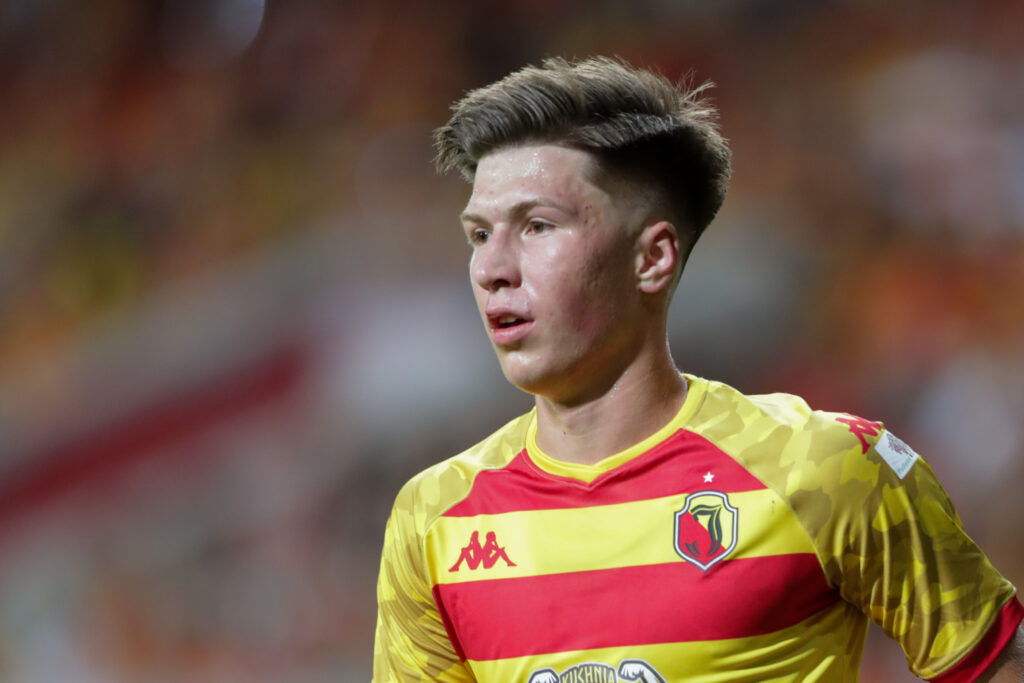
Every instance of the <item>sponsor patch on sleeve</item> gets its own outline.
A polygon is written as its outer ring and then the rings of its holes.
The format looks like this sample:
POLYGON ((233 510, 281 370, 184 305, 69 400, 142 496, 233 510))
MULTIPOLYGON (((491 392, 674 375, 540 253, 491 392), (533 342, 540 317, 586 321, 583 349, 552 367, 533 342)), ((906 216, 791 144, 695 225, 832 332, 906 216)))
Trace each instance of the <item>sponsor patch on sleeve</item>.
POLYGON ((874 446, 876 450, 897 475, 902 480, 919 457, 917 453, 905 443, 890 432, 885 430, 874 446))

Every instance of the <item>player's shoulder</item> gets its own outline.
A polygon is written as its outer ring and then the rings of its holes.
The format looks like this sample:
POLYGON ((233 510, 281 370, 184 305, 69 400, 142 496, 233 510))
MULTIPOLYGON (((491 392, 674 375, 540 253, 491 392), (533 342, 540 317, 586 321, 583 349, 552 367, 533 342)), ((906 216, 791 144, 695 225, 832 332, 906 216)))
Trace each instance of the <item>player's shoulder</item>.
POLYGON ((747 395, 725 384, 710 382, 704 404, 698 415, 700 433, 757 478, 803 511, 842 510, 849 512, 877 496, 883 488, 902 487, 916 478, 908 473, 913 469, 920 474, 928 468, 914 467, 919 460, 916 453, 889 432, 881 422, 848 413, 815 409, 804 398, 788 393, 747 395))
POLYGON ((535 413, 531 411, 510 421, 484 439, 463 451, 423 470, 408 480, 398 493, 395 503, 395 509, 411 512, 424 527, 433 519, 462 500, 469 492, 477 475, 482 472, 501 468, 508 464, 525 446, 527 429, 535 413))
POLYGON ((743 429, 735 430, 733 439, 741 445, 748 440, 751 447, 767 446, 774 453, 799 451, 800 459, 820 460, 841 455, 852 454, 866 455, 883 437, 885 428, 882 422, 858 416, 853 413, 824 410, 812 407, 803 397, 790 393, 780 392, 760 394, 746 394, 724 383, 708 382, 708 403, 716 420, 722 421, 721 414, 728 414, 732 419, 723 423, 741 425, 743 429))

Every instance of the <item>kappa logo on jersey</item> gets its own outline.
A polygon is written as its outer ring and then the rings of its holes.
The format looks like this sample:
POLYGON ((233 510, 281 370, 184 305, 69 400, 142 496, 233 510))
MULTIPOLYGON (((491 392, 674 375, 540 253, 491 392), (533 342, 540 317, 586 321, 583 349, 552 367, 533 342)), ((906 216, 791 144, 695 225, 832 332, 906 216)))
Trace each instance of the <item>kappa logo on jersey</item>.
POLYGON ((646 661, 637 659, 628 659, 620 662, 618 669, 603 663, 588 662, 571 667, 560 674, 553 669, 547 668, 536 670, 530 676, 527 683, 618 683, 626 681, 641 683, 666 683, 664 678, 646 661))
POLYGON ((695 565, 705 572, 712 566, 724 559, 736 548, 738 536, 738 510, 731 505, 726 494, 712 490, 706 490, 688 495, 682 508, 675 513, 675 527, 674 542, 677 553, 685 560, 695 565))
POLYGON ((862 452, 866 454, 870 447, 866 437, 877 437, 880 433, 883 427, 882 423, 874 422, 855 416, 849 416, 847 417, 837 417, 836 420, 847 425, 852 433, 859 439, 862 447, 862 452))
POLYGON ((476 570, 481 564, 485 570, 493 567, 499 559, 504 561, 508 567, 517 566, 510 559, 504 547, 498 545, 495 532, 491 531, 487 532, 484 545, 479 544, 479 531, 473 531, 469 543, 463 548, 455 564, 450 568, 448 572, 457 572, 464 561, 470 570, 476 570))

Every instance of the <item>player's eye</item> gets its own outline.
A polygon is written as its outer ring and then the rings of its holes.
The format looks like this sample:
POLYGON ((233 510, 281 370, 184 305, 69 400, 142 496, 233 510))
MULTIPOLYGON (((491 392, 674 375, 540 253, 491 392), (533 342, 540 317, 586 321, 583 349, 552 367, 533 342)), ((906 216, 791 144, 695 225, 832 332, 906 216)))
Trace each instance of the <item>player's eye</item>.
POLYGON ((467 240, 471 246, 477 246, 486 242, 489 238, 489 231, 482 228, 473 228, 467 232, 467 240))
POLYGON ((527 222, 527 231, 533 234, 543 233, 551 230, 553 226, 549 223, 535 219, 527 222))

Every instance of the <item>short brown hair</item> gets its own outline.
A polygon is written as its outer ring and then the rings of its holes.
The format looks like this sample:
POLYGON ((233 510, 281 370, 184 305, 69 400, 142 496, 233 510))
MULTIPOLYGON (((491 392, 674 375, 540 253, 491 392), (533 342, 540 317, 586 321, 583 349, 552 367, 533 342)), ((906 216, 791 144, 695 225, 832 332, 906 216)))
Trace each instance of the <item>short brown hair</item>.
POLYGON ((545 60, 540 67, 528 66, 490 85, 472 91, 452 106, 453 116, 434 133, 437 169, 443 173, 456 170, 471 183, 481 157, 498 149, 525 143, 561 144, 593 153, 607 172, 618 173, 653 186, 674 213, 694 230, 694 242, 709 224, 723 202, 730 173, 730 150, 717 128, 717 111, 701 96, 711 83, 694 88, 674 84, 665 77, 649 70, 634 68, 623 60, 599 57, 576 62, 555 58, 545 60))

